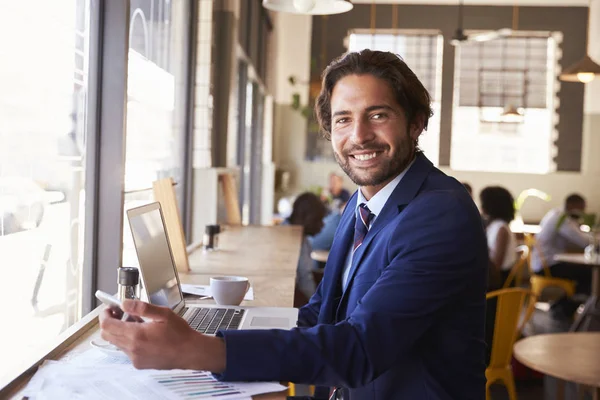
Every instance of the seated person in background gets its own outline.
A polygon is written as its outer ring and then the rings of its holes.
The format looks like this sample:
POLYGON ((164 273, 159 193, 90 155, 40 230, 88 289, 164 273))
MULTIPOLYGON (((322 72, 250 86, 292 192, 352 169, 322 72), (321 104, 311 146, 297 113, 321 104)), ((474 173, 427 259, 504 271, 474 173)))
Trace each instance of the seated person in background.
POLYGON ((517 260, 516 247, 517 247, 516 238, 509 228, 509 224, 514 218, 515 213, 514 200, 509 191, 502 187, 496 186, 490 186, 483 189, 480 194, 480 201, 483 215, 488 222, 486 228, 490 265, 490 289, 493 290, 501 287, 508 276, 512 267, 517 260))
POLYGON ((583 266, 555 261, 554 256, 560 253, 570 252, 574 250, 581 251, 590 243, 589 235, 580 230, 579 218, 583 216, 586 206, 585 198, 577 194, 571 194, 566 198, 564 207, 552 209, 545 215, 540 223, 541 230, 536 236, 536 242, 532 255, 532 268, 535 273, 542 275, 544 266, 548 267, 552 276, 555 277, 573 280, 577 282, 576 289, 577 293, 589 294, 591 287, 591 268, 583 266))
POLYGON ((313 250, 330 250, 337 227, 341 219, 346 203, 344 202, 337 208, 332 209, 325 217, 323 220, 323 228, 316 234, 308 238, 313 250))
MULTIPOLYGON (((483 219, 487 221, 486 232, 489 256, 489 269, 488 292, 501 288, 517 258, 516 253, 516 238, 509 228, 509 224, 514 218, 515 212, 513 196, 505 188, 497 186, 491 186, 483 189, 480 194, 480 200, 483 219)), ((486 312, 485 339, 487 347, 486 358, 486 363, 489 364, 491 352, 496 314, 497 298, 486 301, 486 312)))
POLYGON ((329 185, 327 190, 322 197, 324 201, 330 201, 330 207, 332 210, 337 209, 341 212, 344 208, 342 206, 346 204, 350 197, 350 192, 343 187, 343 177, 332 172, 329 176, 329 185))
POLYGON ((305 304, 315 292, 316 288, 312 273, 312 269, 314 264, 311 256, 312 246, 307 237, 319 233, 323 226, 323 219, 326 213, 326 207, 316 195, 310 192, 306 192, 298 196, 294 202, 292 212, 289 218, 284 222, 285 224, 302 225, 304 229, 303 241, 297 267, 296 288, 297 295, 295 301, 295 307, 305 304))
POLYGON ((463 185, 471 197, 473 196, 472 187, 469 183, 466 182, 462 182, 463 185))

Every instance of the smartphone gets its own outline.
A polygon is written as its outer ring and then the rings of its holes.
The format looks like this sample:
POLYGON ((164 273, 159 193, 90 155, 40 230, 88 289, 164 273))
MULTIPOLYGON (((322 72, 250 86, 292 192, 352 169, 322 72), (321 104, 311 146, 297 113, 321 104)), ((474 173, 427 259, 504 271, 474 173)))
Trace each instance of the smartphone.
POLYGON ((128 320, 129 316, 128 314, 122 311, 122 304, 120 300, 116 297, 100 290, 97 290, 95 294, 96 298, 109 307, 117 307, 124 313, 120 320, 124 321, 128 320))
POLYGON ((114 296, 100 290, 97 290, 95 294, 96 298, 106 305, 110 307, 116 307, 121 308, 121 304, 122 305, 120 300, 114 296))

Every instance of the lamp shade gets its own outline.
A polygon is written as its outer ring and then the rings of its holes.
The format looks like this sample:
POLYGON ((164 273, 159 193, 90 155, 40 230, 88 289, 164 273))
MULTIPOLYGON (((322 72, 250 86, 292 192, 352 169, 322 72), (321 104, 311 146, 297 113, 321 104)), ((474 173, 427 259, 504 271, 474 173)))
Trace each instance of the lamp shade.
POLYGON ((353 5, 350 1, 342 0, 263 0, 262 5, 267 9, 278 12, 284 12, 296 14, 315 15, 327 15, 338 14, 350 11, 353 7, 353 5))
POLYGON ((591 81, 596 78, 600 77, 600 65, 595 62, 586 54, 583 59, 582 59, 573 65, 565 69, 560 76, 560 80, 570 82, 581 82, 586 83, 591 81))
POLYGON ((523 118, 523 114, 518 110, 518 108, 511 104, 510 104, 505 107, 505 108, 502 114, 501 113, 502 121, 505 122, 522 122, 523 118))

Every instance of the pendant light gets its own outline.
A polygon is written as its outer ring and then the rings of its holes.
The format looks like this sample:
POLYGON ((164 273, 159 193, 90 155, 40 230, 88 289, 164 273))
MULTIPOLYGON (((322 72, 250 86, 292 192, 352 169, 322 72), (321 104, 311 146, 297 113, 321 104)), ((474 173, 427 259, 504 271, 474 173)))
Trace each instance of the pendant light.
POLYGON ((560 80, 570 82, 579 82, 586 83, 600 77, 600 65, 589 57, 589 45, 590 41, 589 34, 591 22, 591 0, 589 0, 588 9, 588 18, 587 35, 586 33, 588 50, 583 58, 576 63, 566 68, 560 76, 559 75, 560 80))
POLYGON ((375 48, 375 39, 376 35, 375 31, 376 19, 376 7, 375 0, 372 0, 371 4, 370 17, 370 23, 371 45, 371 49, 374 50, 375 48))
MULTIPOLYGON (((517 123, 522 122, 524 116, 514 104, 511 103, 505 104, 506 104, 503 111, 501 115, 502 119, 502 122, 509 123, 517 123)), ((512 27, 512 34, 516 33, 518 29, 519 9, 515 2, 513 6, 512 27)), ((507 43, 507 39, 505 39, 503 48, 503 52, 506 52, 507 43)), ((524 80, 524 87, 527 87, 526 82, 527 78, 525 75, 524 80)), ((503 55, 502 59, 504 63, 505 58, 503 55)), ((503 85, 505 81, 503 74, 503 85)), ((503 91, 504 94, 504 88, 503 91)))
POLYGON ((329 15, 347 12, 353 9, 353 5, 350 1, 344 0, 263 0, 262 3, 263 7, 272 11, 280 12, 284 12, 296 14, 315 15, 329 15))

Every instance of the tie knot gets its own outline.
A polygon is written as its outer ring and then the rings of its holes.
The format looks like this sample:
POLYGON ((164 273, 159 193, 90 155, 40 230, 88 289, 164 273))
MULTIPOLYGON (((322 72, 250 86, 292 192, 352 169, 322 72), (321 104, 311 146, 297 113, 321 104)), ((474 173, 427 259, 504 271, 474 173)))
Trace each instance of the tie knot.
POLYGON ((367 229, 368 231, 370 223, 372 220, 374 216, 374 214, 370 212, 369 208, 368 207, 364 202, 359 205, 359 209, 360 217, 364 225, 367 229))

